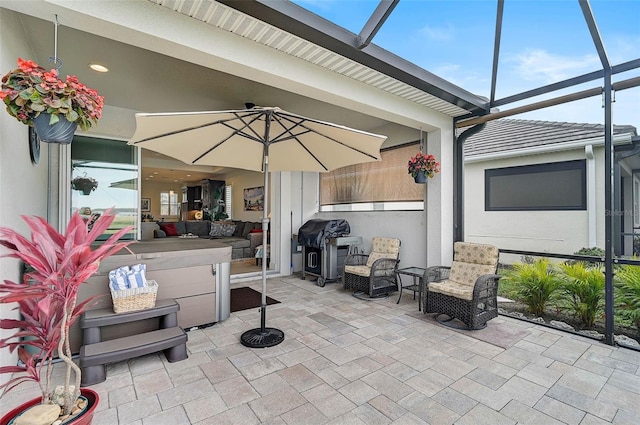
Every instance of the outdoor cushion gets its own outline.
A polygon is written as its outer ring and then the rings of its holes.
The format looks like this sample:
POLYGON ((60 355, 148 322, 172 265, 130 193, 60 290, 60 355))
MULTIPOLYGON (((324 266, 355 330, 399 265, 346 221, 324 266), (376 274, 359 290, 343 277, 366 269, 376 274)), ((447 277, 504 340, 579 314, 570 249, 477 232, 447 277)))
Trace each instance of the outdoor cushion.
POLYGON ((442 280, 444 281, 429 282, 428 287, 429 292, 434 292, 443 294, 470 301, 473 299, 473 293, 474 285, 470 286, 458 283, 451 280, 442 280))
POLYGON ((348 265, 344 266, 344 272, 349 273, 365 277, 369 277, 371 271, 370 267, 360 265, 348 265))
POLYGON ((400 245, 400 240, 395 238, 390 238, 374 237, 372 240, 372 252, 380 252, 384 253, 393 254, 392 256, 382 257, 385 258, 397 258, 399 253, 400 245))
POLYGON ((457 261, 453 261, 451 268, 449 279, 462 285, 473 288, 478 277, 485 274, 494 274, 497 267, 490 265, 469 263, 457 261))
POLYGON ((366 265, 368 268, 372 267, 374 262, 379 259, 384 258, 391 258, 396 259, 396 257, 387 253, 379 252, 371 252, 368 257, 366 265))
POLYGON ((166 236, 178 236, 179 234, 176 228, 176 227, 175 223, 164 223, 160 222, 159 225, 161 230, 165 232, 166 236))
POLYGON ((467 263, 480 264, 489 265, 493 267, 492 271, 488 273, 494 273, 498 263, 499 256, 499 252, 498 248, 492 245, 471 243, 460 243, 462 242, 454 244, 454 257, 456 261, 467 263))

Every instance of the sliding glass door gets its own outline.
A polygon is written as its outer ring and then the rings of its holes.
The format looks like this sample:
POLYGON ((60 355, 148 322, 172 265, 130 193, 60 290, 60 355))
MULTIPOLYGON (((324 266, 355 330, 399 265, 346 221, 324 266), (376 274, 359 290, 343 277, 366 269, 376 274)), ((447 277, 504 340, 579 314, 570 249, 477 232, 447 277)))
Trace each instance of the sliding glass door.
POLYGON ((128 145, 122 141, 76 136, 71 147, 71 213, 78 211, 89 223, 109 208, 113 208, 116 218, 101 239, 106 239, 109 235, 124 227, 131 225, 133 229, 123 238, 128 239, 136 239, 139 220, 138 168, 135 148, 128 145))

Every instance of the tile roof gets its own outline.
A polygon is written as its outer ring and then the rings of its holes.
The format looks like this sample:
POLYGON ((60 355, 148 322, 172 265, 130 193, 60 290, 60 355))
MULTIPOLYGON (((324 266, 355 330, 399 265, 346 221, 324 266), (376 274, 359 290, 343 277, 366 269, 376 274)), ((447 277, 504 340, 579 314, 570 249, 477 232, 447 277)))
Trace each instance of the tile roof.
MULTIPOLYGON (((574 123, 531 120, 502 119, 487 122, 485 128, 478 133, 469 137, 465 144, 465 156, 473 156, 515 150, 540 146, 557 144, 592 138, 602 137, 604 133, 604 125, 598 124, 574 123)), ((614 125, 613 134, 631 133, 637 135, 637 129, 630 125, 614 125)), ((460 129, 459 134, 465 129, 460 129)))

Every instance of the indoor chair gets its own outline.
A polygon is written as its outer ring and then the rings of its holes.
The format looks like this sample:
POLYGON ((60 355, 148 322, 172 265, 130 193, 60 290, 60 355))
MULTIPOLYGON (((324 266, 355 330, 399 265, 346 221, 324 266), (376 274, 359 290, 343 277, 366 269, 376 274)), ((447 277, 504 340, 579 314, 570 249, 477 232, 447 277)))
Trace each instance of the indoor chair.
POLYGON ((452 327, 457 327, 451 323, 452 319, 457 319, 464 323, 467 329, 480 329, 485 327, 487 322, 498 315, 497 302, 497 296, 498 282, 501 276, 496 274, 499 256, 498 248, 492 245, 460 242, 455 242, 454 247, 454 259, 451 267, 437 266, 427 268, 427 289, 425 293, 425 313, 438 313, 435 318, 439 323, 452 327))
POLYGON ((387 295, 391 292, 397 290, 397 277, 396 272, 399 261, 399 251, 401 243, 399 239, 391 238, 373 237, 372 242, 372 248, 370 254, 350 254, 345 258, 342 277, 344 289, 353 291, 354 295, 360 298, 373 298, 387 295))

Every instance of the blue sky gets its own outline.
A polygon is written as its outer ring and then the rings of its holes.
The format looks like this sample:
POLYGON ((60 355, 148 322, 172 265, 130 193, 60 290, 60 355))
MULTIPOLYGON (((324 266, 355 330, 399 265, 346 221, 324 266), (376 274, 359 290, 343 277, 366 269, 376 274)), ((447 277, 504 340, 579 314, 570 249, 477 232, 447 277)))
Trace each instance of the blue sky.
MULTIPOLYGON (((401 0, 374 39, 374 43, 471 92, 488 97, 490 92, 497 1, 484 0, 401 0)), ((496 94, 497 99, 601 69, 600 62, 582 13, 578 0, 505 0, 496 94)), ((592 0, 590 3, 611 64, 615 65, 640 58, 640 0, 592 0)), ((355 33, 359 32, 378 4, 378 0, 293 0, 299 5, 355 33)), ((592 123, 604 123, 601 97, 595 97, 516 116, 510 118, 592 123)), ((634 125, 640 132, 640 86, 616 93, 616 102, 613 106, 613 123, 634 125)), ((582 85, 525 101, 529 103, 602 85, 602 80, 595 80, 582 85)), ((640 76, 640 68, 632 71, 614 75, 613 82, 640 76)), ((510 109, 521 104, 504 105, 501 109, 510 109)))

